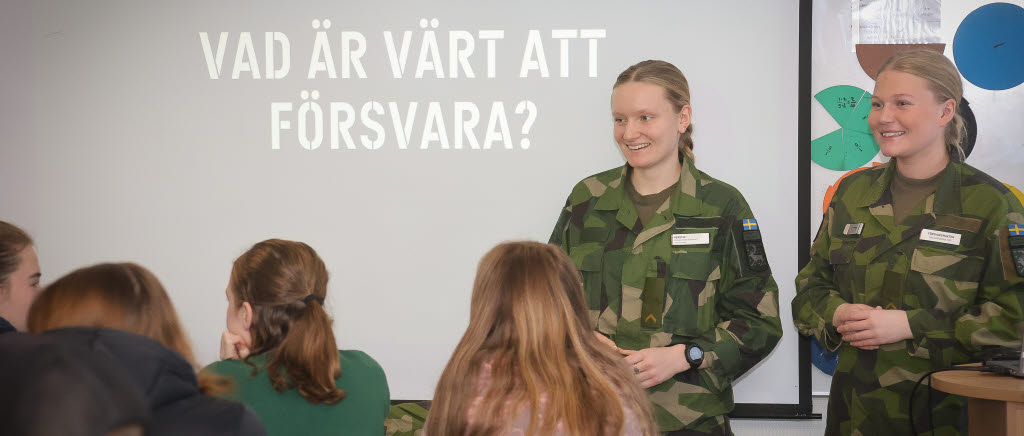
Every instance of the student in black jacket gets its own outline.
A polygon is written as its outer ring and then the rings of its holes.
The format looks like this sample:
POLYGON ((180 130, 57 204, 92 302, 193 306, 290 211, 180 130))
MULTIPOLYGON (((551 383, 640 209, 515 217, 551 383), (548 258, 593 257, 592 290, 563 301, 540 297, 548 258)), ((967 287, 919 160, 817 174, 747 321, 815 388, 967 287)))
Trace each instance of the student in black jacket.
POLYGON ((148 435, 265 435, 263 424, 253 412, 242 404, 209 396, 226 388, 224 379, 206 375, 197 378, 192 352, 171 302, 161 284, 151 272, 135 263, 97 265, 77 270, 57 280, 39 295, 29 311, 28 326, 30 332, 39 333, 58 342, 83 345, 92 352, 112 357, 144 392, 152 416, 148 435))
POLYGON ((122 365, 107 357, 75 344, 65 344, 38 335, 12 334, 0 336, 0 385, 3 393, 0 397, 0 434, 27 436, 123 436, 144 435, 149 415, 143 395, 137 384, 126 375, 122 365))

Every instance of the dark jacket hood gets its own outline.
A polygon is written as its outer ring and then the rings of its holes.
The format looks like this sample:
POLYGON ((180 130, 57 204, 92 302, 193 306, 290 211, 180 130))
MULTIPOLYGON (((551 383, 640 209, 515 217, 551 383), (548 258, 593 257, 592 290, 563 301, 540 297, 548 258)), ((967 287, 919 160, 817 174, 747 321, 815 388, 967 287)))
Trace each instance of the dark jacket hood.
POLYGON ((135 381, 143 392, 152 414, 148 436, 189 435, 193 436, 250 435, 266 435, 260 418, 247 407, 237 402, 202 395, 199 390, 195 373, 190 363, 179 354, 148 338, 114 329, 78 327, 51 330, 41 334, 56 341, 77 344, 96 353, 109 356, 121 365, 129 378, 135 381))
POLYGON ((164 347, 159 343, 149 338, 113 329, 77 327, 56 329, 41 334, 60 342, 79 344, 89 349, 109 356, 123 365, 127 371, 129 377, 135 380, 143 391, 151 409, 158 409, 176 401, 193 396, 200 395, 194 370, 189 362, 179 354, 164 347))

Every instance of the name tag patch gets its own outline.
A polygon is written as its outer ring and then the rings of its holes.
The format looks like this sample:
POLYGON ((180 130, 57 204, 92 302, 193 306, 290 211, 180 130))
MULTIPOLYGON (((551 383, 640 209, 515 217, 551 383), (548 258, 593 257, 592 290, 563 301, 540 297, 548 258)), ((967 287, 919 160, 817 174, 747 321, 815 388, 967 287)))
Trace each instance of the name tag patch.
POLYGON ((958 246, 961 240, 961 235, 957 233, 940 231, 929 229, 922 229, 919 240, 924 241, 934 242, 958 246))
POLYGON ((848 236, 853 235, 861 235, 864 225, 863 223, 850 223, 845 225, 844 229, 843 234, 848 236))
POLYGON ((671 237, 671 244, 674 246, 707 245, 710 244, 710 233, 685 233, 681 234, 673 234, 671 237))

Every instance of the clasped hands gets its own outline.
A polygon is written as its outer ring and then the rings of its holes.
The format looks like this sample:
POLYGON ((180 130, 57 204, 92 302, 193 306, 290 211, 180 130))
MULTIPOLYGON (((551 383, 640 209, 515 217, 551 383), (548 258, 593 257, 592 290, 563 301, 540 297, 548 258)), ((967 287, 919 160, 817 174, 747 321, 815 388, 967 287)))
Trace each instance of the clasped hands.
POLYGON ((902 310, 888 310, 863 304, 844 303, 837 308, 833 317, 833 324, 842 336, 842 340, 855 347, 866 350, 876 350, 882 345, 913 338, 906 312, 902 310))
POLYGON ((641 387, 645 389, 658 385, 678 373, 689 370, 690 366, 685 357, 685 345, 681 344, 667 347, 656 347, 637 350, 627 350, 619 348, 612 340, 595 331, 594 334, 599 341, 625 356, 625 360, 633 369, 635 376, 641 387))

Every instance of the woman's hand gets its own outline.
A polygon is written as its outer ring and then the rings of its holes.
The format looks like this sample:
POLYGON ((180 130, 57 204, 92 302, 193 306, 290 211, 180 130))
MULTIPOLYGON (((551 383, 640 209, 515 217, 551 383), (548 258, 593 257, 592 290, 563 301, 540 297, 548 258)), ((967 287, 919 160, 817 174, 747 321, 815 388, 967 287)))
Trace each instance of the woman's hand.
POLYGON ((222 334, 220 350, 220 360, 233 359, 244 359, 249 355, 250 351, 249 347, 244 338, 225 329, 222 334))
POLYGON ((678 373, 688 370, 690 366, 685 357, 685 345, 680 344, 676 346, 648 348, 636 351, 628 350, 619 350, 622 354, 626 355, 626 361, 632 366, 635 376, 641 387, 646 389, 659 384, 678 373))
POLYGON ((833 320, 833 325, 838 328, 852 319, 859 320, 863 319, 859 312, 875 310, 872 307, 864 304, 860 304, 844 303, 837 307, 834 313, 833 320))
POLYGON ((913 338, 906 312, 902 310, 885 310, 879 307, 869 310, 863 310, 852 313, 847 321, 836 330, 843 335, 843 341, 849 342, 853 346, 867 350, 877 349, 879 346, 913 338))

